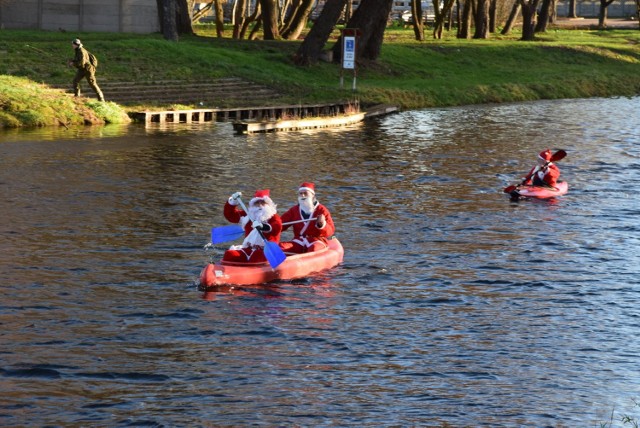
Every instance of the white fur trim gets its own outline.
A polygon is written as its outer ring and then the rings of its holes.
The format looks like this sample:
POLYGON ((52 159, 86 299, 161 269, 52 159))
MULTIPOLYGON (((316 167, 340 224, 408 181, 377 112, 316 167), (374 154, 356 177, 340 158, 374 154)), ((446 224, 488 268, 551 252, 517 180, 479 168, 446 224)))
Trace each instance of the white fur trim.
POLYGON ((255 197, 250 200, 250 205, 254 205, 256 201, 263 200, 268 204, 273 206, 274 204, 271 198, 269 197, 257 198, 259 197, 255 197))
POLYGON ((315 191, 312 189, 308 187, 300 187, 298 191, 299 192, 306 191, 311 193, 311 194, 315 195, 315 191))

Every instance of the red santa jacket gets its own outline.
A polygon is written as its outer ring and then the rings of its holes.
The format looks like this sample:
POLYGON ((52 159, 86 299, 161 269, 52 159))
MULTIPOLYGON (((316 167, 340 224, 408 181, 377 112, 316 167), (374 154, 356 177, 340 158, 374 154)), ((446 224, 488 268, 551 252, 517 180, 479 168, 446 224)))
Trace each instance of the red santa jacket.
MULTIPOLYGON (((325 242, 335 233, 335 227, 330 212, 324 205, 317 203, 315 208, 310 218, 316 218, 324 214, 326 222, 323 228, 317 228, 315 219, 309 222, 298 223, 283 226, 283 231, 293 225, 294 240, 305 236, 310 243, 316 240, 321 240, 325 242)), ((281 218, 283 223, 301 220, 303 219, 299 205, 295 205, 283 214, 281 218)))
POLYGON ((537 171, 538 166, 533 167, 527 176, 531 177, 523 184, 530 185, 538 185, 536 186, 544 185, 552 187, 556 187, 557 181, 560 175, 560 170, 555 164, 551 163, 537 171))
MULTIPOLYGON (((282 230, 282 221, 279 215, 276 214, 268 220, 268 227, 262 230, 264 237, 269 241, 278 243, 280 241, 280 237, 282 230)), ((227 201, 224 207, 224 215, 227 220, 232 223, 239 223, 242 217, 247 215, 246 212, 237 206, 232 205, 227 201)), ((244 224, 245 237, 249 235, 253 229, 251 219, 244 224)))

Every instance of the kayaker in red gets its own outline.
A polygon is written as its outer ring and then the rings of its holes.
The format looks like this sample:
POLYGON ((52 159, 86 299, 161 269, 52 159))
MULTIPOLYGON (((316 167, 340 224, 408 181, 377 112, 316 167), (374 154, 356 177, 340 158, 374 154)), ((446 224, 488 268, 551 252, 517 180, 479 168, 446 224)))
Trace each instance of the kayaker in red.
POLYGON ((527 177, 531 177, 522 184, 526 185, 555 187, 560 175, 560 170, 551 160, 553 155, 551 150, 547 149, 539 153, 538 158, 539 165, 534 166, 527 175, 527 177))
POLYGON ((238 206, 242 193, 237 191, 229 198, 224 207, 224 215, 227 220, 233 223, 240 223, 245 229, 245 238, 242 245, 235 245, 226 251, 221 261, 226 262, 261 263, 267 262, 264 252, 264 242, 257 229, 259 229, 267 240, 278 243, 282 229, 282 222, 280 217, 277 213, 277 207, 269 196, 271 192, 267 189, 256 191, 248 206, 248 213, 238 206))
POLYGON ((281 216, 282 223, 297 222, 290 225, 283 225, 283 231, 293 225, 294 238, 290 241, 280 243, 280 248, 286 253, 296 254, 314 251, 327 247, 328 239, 335 233, 335 227, 329 210, 323 205, 318 202, 315 196, 315 185, 311 182, 306 182, 301 184, 298 190, 298 204, 292 207, 281 216))

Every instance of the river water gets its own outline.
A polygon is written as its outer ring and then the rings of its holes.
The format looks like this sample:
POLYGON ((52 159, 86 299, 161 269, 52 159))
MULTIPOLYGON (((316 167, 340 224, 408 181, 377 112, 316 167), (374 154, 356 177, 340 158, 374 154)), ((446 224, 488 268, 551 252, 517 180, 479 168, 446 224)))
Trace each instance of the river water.
POLYGON ((394 426, 588 427, 609 423, 622 427, 621 416, 639 417, 640 293, 639 204, 635 188, 640 185, 640 98, 553 101, 410 111, 379 118, 347 129, 246 136, 234 136, 230 124, 116 127, 5 132, 0 134, 0 291, 0 426, 394 426), (292 204, 301 181, 315 181, 319 200, 331 209, 345 253, 344 264, 326 273, 298 281, 204 293, 194 285, 201 267, 224 252, 223 244, 205 253, 211 227, 225 225, 221 207, 230 193, 269 187, 281 213, 292 204), (569 152, 559 165, 570 192, 557 200, 512 202, 501 190, 529 171, 538 152, 547 147, 569 152))

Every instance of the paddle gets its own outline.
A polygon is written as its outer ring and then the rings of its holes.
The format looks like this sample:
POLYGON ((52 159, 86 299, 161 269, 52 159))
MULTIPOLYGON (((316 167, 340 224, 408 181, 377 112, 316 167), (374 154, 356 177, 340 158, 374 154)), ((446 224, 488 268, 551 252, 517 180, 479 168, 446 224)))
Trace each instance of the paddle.
POLYGON ((216 244, 235 240, 240 238, 244 236, 244 230, 242 226, 235 224, 213 228, 212 227, 211 236, 212 244, 216 244))
MULTIPOLYGON (((276 268, 278 266, 286 259, 286 254, 282 251, 277 243, 270 241, 266 239, 263 233, 260 229, 256 229, 262 238, 265 244, 264 249, 264 254, 272 268, 276 268)), ((239 197, 238 201, 243 210, 248 214, 249 212, 243 202, 239 197)))
MULTIPOLYGON (((211 235, 211 243, 214 244, 222 243, 235 240, 243 237, 245 232, 241 225, 233 224, 214 228, 212 228, 211 235)), ((283 223, 283 226, 287 226, 295 224, 304 222, 317 220, 317 218, 311 218, 307 219, 299 220, 283 223)))
POLYGON ((291 225, 304 222, 317 220, 317 218, 308 218, 310 219, 305 219, 293 221, 283 223, 282 225, 285 226, 291 225))
POLYGON ((550 163, 558 161, 562 159, 568 154, 563 150, 559 150, 551 156, 550 160, 546 162, 543 166, 539 168, 535 168, 531 173, 524 178, 520 184, 507 186, 503 191, 506 193, 510 193, 515 190, 522 185, 527 181, 539 170, 544 168, 550 164, 550 163))

